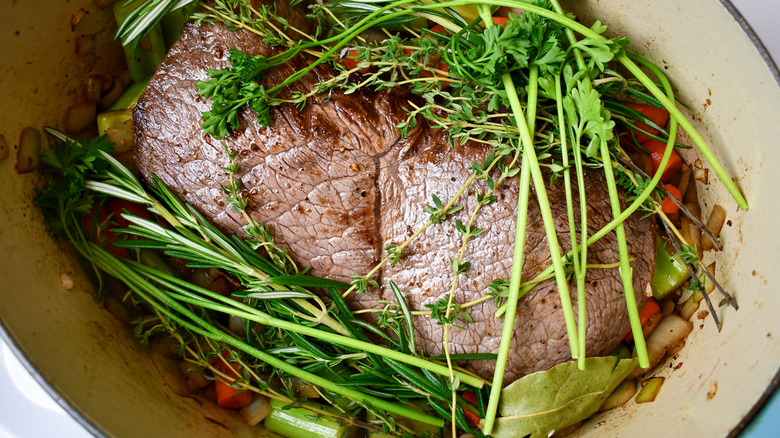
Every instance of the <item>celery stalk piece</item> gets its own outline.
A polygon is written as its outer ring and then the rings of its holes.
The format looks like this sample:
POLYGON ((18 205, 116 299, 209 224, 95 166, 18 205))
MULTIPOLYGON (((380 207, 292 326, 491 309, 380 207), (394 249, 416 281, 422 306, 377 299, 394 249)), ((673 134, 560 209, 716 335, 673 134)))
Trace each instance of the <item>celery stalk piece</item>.
MULTIPOLYGON (((124 46, 125 57, 128 65, 128 70, 131 77, 134 81, 139 82, 155 71, 157 66, 166 55, 167 51, 163 37, 162 31, 158 25, 151 30, 148 35, 142 38, 137 46, 124 46)), ((124 7, 125 2, 121 1, 115 2, 113 10, 116 21, 119 27, 127 18, 131 12, 143 4, 145 0, 138 0, 124 7)))
POLYGON ((124 109, 119 109, 117 110, 106 111, 97 115, 97 123, 98 133, 101 135, 105 134, 110 127, 120 124, 132 119, 132 114, 128 111, 124 109))
MULTIPOLYGON (((271 411, 264 420, 264 429, 284 437, 291 438, 305 437, 310 438, 342 438, 355 436, 356 428, 350 424, 341 424, 335 420, 320 416, 309 410, 297 407, 285 408, 289 404, 272 398, 270 401, 271 411)), ((324 407, 321 409, 328 410, 324 407)))
POLYGON ((151 78, 151 74, 140 81, 134 82, 127 86, 123 92, 119 96, 106 110, 114 110, 134 108, 138 100, 148 85, 151 78))
POLYGON ((644 403, 651 402, 655 400, 664 382, 665 378, 663 377, 653 377, 648 379, 642 383, 642 387, 636 397, 636 403, 644 403))
POLYGON ((191 15, 197 11, 198 2, 193 2, 178 9, 173 10, 164 15, 160 23, 166 48, 170 48, 180 36, 181 31, 186 23, 189 21, 191 15))

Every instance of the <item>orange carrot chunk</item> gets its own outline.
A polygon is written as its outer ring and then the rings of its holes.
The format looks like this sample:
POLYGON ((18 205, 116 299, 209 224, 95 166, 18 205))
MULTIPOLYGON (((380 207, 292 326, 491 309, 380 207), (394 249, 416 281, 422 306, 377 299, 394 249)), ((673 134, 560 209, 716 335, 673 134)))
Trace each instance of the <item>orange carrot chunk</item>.
POLYGON ((251 403, 252 399, 252 393, 246 389, 237 389, 231 386, 232 380, 240 377, 238 365, 233 363, 228 363, 218 358, 215 365, 218 370, 229 377, 231 381, 226 381, 221 378, 216 380, 215 384, 217 397, 217 404, 221 407, 231 409, 239 409, 251 403))
MULTIPOLYGON (((669 118, 669 112, 665 109, 649 105, 627 104, 625 105, 639 112, 659 126, 665 126, 669 118)), ((652 134, 657 134, 658 130, 654 129, 643 123, 639 122, 635 122, 634 125, 652 134)), ((643 144, 652 138, 637 130, 635 133, 637 140, 640 144, 643 144)))
MULTIPOLYGON (((661 205, 663 213, 669 216, 679 214, 679 206, 675 203, 667 196, 663 200, 661 205)), ((664 187, 669 193, 670 195, 675 197, 680 202, 682 197, 680 190, 672 184, 665 184, 664 187)))
MULTIPOLYGON (((355 69, 361 61, 358 61, 357 58, 360 54, 357 49, 349 49, 346 57, 340 59, 339 61, 349 70, 355 69)), ((362 68, 356 71, 362 74, 367 74, 372 72, 372 67, 367 67, 366 68, 362 68)))
MULTIPOLYGON (((653 315, 662 312, 657 302, 651 297, 649 297, 647 302, 640 314, 640 322, 643 327, 647 322, 653 315)), ((629 331, 624 340, 627 342, 633 342, 633 332, 629 331)))
POLYGON ((478 404, 477 400, 476 395, 474 392, 468 391, 463 393, 462 392, 462 397, 473 405, 477 406, 478 404))
MULTIPOLYGON (((654 175, 660 166, 662 158, 666 148, 666 144, 653 139, 651 139, 641 145, 649 151, 652 163, 652 171, 654 175)), ((664 183, 669 182, 674 175, 680 171, 682 164, 681 158, 677 152, 673 150, 666 167, 662 174, 660 181, 664 183)))
POLYGON ((493 17, 493 23, 497 25, 502 25, 500 26, 505 27, 505 23, 509 21, 509 18, 507 17, 493 17))

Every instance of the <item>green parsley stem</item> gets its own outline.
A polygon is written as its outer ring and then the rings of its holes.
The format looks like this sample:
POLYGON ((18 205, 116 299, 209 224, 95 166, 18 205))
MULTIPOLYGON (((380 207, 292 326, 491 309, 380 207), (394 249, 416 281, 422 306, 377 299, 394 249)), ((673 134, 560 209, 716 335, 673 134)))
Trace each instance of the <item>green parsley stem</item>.
POLYGON ((562 259, 560 248, 544 180, 533 145, 531 134, 523 116, 523 110, 512 79, 509 74, 504 74, 502 78, 512 109, 515 114, 515 119, 520 131, 523 146, 524 156, 528 154, 528 162, 531 168, 531 176, 535 188, 547 238, 553 266, 556 276, 556 280, 566 323, 572 357, 578 357, 579 353, 576 342, 577 334, 565 270, 562 259))
MULTIPOLYGON (((533 150, 533 145, 529 148, 526 142, 522 159, 520 178, 518 185, 518 206, 514 247, 506 315, 505 315, 491 391, 489 397, 483 429, 484 434, 490 435, 496 418, 511 341, 514 333, 514 325, 518 300, 519 300, 526 235, 531 174, 532 169, 529 149, 533 150)), ((529 123, 533 125, 533 121, 535 117, 535 103, 536 90, 534 78, 538 72, 538 68, 532 68, 529 88, 535 91, 529 92, 528 107, 528 115, 529 123)), ((492 20, 485 20, 483 15, 484 22, 492 24, 492 20)))
MULTIPOLYGON (((558 114, 563 167, 566 169, 563 175, 571 245, 573 249, 578 248, 577 241, 576 224, 574 216, 573 200, 569 167, 566 125, 564 115, 560 73, 555 78, 556 108, 558 114)), ((580 259, 575 249, 572 259, 577 289, 578 305, 578 345, 581 354, 578 359, 578 368, 584 369, 585 360, 587 323, 586 315, 585 278, 587 270, 587 245, 580 245, 580 259)), ((582 165, 581 153, 578 148, 573 148, 578 186, 580 209, 581 242, 585 242, 587 238, 587 207, 584 188, 584 177, 582 165)), ((580 139, 573 139, 576 145, 580 139)))
MULTIPOLYGON (((621 265, 619 269, 622 279, 623 287, 631 328, 635 338, 635 345, 640 368, 649 368, 649 361, 638 313, 633 284, 633 270, 629 262, 624 223, 620 222, 615 229, 621 265)), ((602 138, 600 148, 605 176, 612 209, 613 216, 617 217, 621 213, 619 196, 617 190, 611 158, 606 139, 602 138)))

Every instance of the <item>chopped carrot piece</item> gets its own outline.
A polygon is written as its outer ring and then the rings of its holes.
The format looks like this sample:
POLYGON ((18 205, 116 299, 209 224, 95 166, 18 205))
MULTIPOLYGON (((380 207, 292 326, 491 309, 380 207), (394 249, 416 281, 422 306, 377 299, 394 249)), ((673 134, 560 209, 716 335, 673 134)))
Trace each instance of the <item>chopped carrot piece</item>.
MULTIPOLYGON (((228 382, 220 378, 215 383, 217 398, 217 404, 221 407, 232 409, 239 409, 251 403, 252 399, 252 394, 249 390, 243 389, 237 389, 231 386, 232 382, 228 382)), ((228 363, 221 359, 216 359, 215 366, 220 372, 225 374, 232 379, 236 379, 240 377, 239 368, 237 364, 233 363, 228 363)), ((226 352, 223 352, 223 357, 226 357, 226 352)))
MULTIPOLYGON (((356 68, 361 61, 359 61, 356 59, 360 54, 357 49, 349 49, 346 57, 340 59, 339 61, 349 70, 356 68)), ((367 74, 372 72, 372 67, 365 67, 367 68, 362 68, 356 71, 362 74, 367 74)))
POLYGON ((479 425, 482 419, 476 414, 464 408, 464 414, 466 418, 469 423, 475 426, 479 425))
MULTIPOLYGON (((652 105, 647 105, 627 104, 625 105, 639 112, 651 120, 659 126, 665 126, 669 118, 669 112, 665 109, 656 107, 652 105)), ((635 122, 635 126, 644 130, 652 134, 658 134, 657 130, 643 123, 635 122)), ((641 144, 643 144, 652 138, 643 133, 636 131, 636 140, 641 144)))
MULTIPOLYGON (((468 422, 473 425, 479 425, 481 418, 479 415, 464 408, 464 413, 468 422)), ((477 406, 478 404, 477 400, 476 393, 470 391, 464 392, 460 395, 472 405, 477 406)))
MULTIPOLYGON (((652 163, 652 172, 655 173, 659 167, 667 145, 659 141, 651 139, 641 145, 649 151, 652 163)), ((682 164, 681 158, 677 152, 673 150, 670 157, 665 170, 663 172, 660 181, 664 183, 669 182, 674 175, 680 171, 682 164)))
MULTIPOLYGON (((668 197, 663 199, 661 206, 664 214, 669 215, 675 215, 679 213, 679 206, 675 203, 668 197)), ((678 201, 682 201, 682 196, 680 190, 672 184, 665 184, 664 187, 669 193, 670 195, 675 197, 678 201)))
POLYGON ((466 392, 462 393, 462 397, 467 401, 476 406, 478 404, 476 396, 477 395, 473 392, 467 391, 469 392, 466 392))
MULTIPOLYGON (((642 311, 640 313, 640 323, 644 326, 647 322, 653 315, 661 312, 660 306, 658 304, 652 297, 650 297, 642 311)), ((627 342, 633 342, 633 332, 629 331, 624 340, 627 342)))
POLYGON ((447 35, 445 36, 451 37, 452 33, 443 26, 439 24, 435 24, 430 30, 435 33, 440 34, 447 35))
POLYGON ((502 25, 500 26, 505 27, 505 23, 509 21, 509 18, 507 17, 493 17, 493 23, 497 25, 502 25))

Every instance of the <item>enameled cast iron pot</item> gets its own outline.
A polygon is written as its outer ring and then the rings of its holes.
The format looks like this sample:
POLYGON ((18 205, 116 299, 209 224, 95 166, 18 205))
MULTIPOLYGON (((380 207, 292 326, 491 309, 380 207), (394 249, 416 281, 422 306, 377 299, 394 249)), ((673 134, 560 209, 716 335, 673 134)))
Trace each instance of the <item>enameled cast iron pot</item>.
MULTIPOLYGON (((776 385, 780 360, 780 295, 777 291, 780 245, 777 194, 780 183, 780 122, 780 90, 776 68, 749 36, 731 4, 715 0, 661 1, 611 0, 570 0, 566 6, 587 22, 597 18, 609 25, 609 34, 630 36, 632 49, 662 65, 679 91, 679 97, 690 105, 689 115, 746 196, 751 209, 742 212, 718 184, 699 187, 705 216, 716 202, 726 207, 729 222, 722 232, 724 250, 714 256, 723 286, 735 294, 741 309, 719 308, 724 330, 718 333, 711 319, 695 320, 695 328, 672 370, 668 362, 656 373, 668 379, 655 403, 623 407, 591 419, 575 434, 582 436, 672 436, 707 437, 736 435, 776 385), (714 397, 707 397, 714 386, 718 387, 714 397)), ((0 321, 6 336, 36 376, 64 406, 92 432, 109 436, 213 437, 263 435, 263 431, 249 430, 235 414, 204 407, 193 399, 179 397, 163 384, 160 376, 132 334, 94 299, 90 286, 68 248, 50 239, 31 200, 41 179, 36 173, 18 174, 14 171, 15 147, 23 127, 61 126, 65 109, 76 100, 76 90, 88 74, 105 72, 124 61, 114 42, 110 9, 98 9, 92 0, 61 2, 4 0, 0 20, 0 130, 11 148, 11 156, 0 163, 0 321), (71 16, 82 6, 88 13, 75 30, 71 28, 71 16), (60 273, 67 273, 76 283, 69 291, 61 286, 60 273)))

